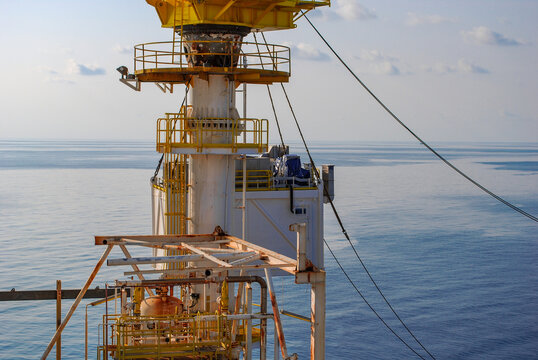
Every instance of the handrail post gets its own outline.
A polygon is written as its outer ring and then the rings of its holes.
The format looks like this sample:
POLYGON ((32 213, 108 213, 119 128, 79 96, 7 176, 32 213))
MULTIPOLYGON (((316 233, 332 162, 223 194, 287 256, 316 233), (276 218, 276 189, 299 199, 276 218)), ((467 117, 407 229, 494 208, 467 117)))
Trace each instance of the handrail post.
POLYGON ((236 132, 236 128, 237 120, 233 120, 232 118, 232 150, 233 152, 237 151, 238 145, 237 147, 236 132))
POLYGON ((276 71, 278 67, 278 59, 277 54, 275 49, 275 45, 273 43, 273 49, 271 58, 273 59, 273 70, 276 71))
MULTIPOLYGON (((62 291, 61 280, 57 280, 56 285, 57 298, 56 299, 56 329, 60 328, 61 322, 61 305, 62 291)), ((61 360, 61 334, 58 338, 56 345, 56 358, 57 360, 61 360)))
POLYGON ((233 59, 234 43, 236 42, 229 41, 228 44, 229 42, 230 59, 230 68, 234 67, 233 66, 233 59))

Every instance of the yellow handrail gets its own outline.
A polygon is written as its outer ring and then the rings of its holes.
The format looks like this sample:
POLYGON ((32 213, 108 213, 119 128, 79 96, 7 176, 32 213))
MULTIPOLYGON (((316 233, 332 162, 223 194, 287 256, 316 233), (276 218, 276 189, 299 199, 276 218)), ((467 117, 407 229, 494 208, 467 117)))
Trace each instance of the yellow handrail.
POLYGON ((267 151, 268 143, 268 121, 264 119, 242 118, 237 119, 225 118, 197 118, 187 117, 181 114, 166 114, 166 118, 161 118, 157 120, 157 151, 164 152, 171 152, 173 148, 192 148, 199 152, 209 148, 230 148, 232 152, 236 152, 241 148, 255 148, 259 152, 267 151))
MULTIPOLYGON (((262 190, 268 190, 272 188, 272 182, 271 180, 272 176, 272 172, 269 170, 247 170, 246 182, 247 186, 247 190, 251 189, 262 190)), ((236 189, 242 189, 243 179, 243 170, 236 170, 235 180, 236 184, 236 189)))
POLYGON ((169 69, 173 68, 178 69, 198 67, 205 67, 203 60, 218 56, 222 56, 230 61, 227 65, 217 69, 223 72, 245 71, 248 63, 248 71, 259 70, 291 73, 290 48, 282 45, 270 44, 263 51, 256 47, 256 43, 250 42, 203 40, 189 41, 184 39, 179 43, 175 41, 153 42, 135 45, 134 50, 134 64, 135 74, 141 71, 163 68, 169 69), (218 52, 208 50, 216 45, 227 50, 218 52), (199 51, 200 45, 209 51, 199 51))
POLYGON ((110 344, 104 343, 98 346, 99 357, 102 353, 106 358, 106 352, 111 353, 115 359, 128 359, 145 355, 160 358, 160 354, 166 353, 167 357, 195 355, 213 354, 228 355, 232 343, 229 329, 231 323, 225 315, 215 314, 195 314, 184 315, 142 316, 129 316, 123 315, 103 320, 103 328, 108 328, 113 336, 110 344))

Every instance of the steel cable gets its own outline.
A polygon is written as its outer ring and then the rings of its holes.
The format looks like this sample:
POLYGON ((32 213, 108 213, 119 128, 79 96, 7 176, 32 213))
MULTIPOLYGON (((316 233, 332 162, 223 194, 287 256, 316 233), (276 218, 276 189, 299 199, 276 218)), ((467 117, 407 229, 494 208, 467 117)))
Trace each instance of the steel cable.
POLYGON ((425 142, 414 132, 406 125, 382 102, 350 68, 347 64, 332 47, 304 13, 303 12, 304 17, 326 45, 342 64, 359 83, 376 101, 387 113, 411 134, 415 138, 430 151, 448 166, 451 168, 467 180, 492 197, 517 212, 538 223, 538 219, 537 217, 510 203, 486 188, 476 181, 471 178, 441 155, 434 149, 425 142))
MULTIPOLYGON (((270 100, 278 131, 281 142, 283 149, 285 149, 285 144, 283 138, 276 111, 272 95, 270 88, 268 84, 266 84, 266 86, 270 100)), ((263 61, 261 55, 258 42, 257 40, 256 33, 253 33, 256 45, 257 50, 260 58, 260 62, 262 67, 263 70, 264 68, 263 61)), ((265 41, 265 38, 262 32, 262 36, 265 41)))
POLYGON ((348 280, 362 299, 370 309, 387 328, 394 335, 408 348, 419 357, 425 360, 423 356, 422 356, 416 351, 403 339, 391 328, 366 299, 357 287, 345 270, 330 247, 325 239, 323 241, 330 252, 333 258, 336 262, 348 280))
MULTIPOLYGON (((397 318, 407 331, 413 338, 432 359, 436 359, 435 358, 418 339, 403 321, 384 295, 372 276, 353 245, 336 208, 326 188, 324 186, 324 194, 328 199, 334 214, 344 235, 369 278, 386 303, 397 318)), ((313 170, 318 181, 321 181, 321 177, 312 157, 303 135, 301 128, 299 124, 286 90, 283 84, 281 82, 281 86, 298 130, 313 170)), ((375 311, 358 290, 336 258, 336 257, 329 247, 328 243, 324 240, 325 244, 350 282, 356 289, 365 302, 374 312, 387 328, 401 341, 416 354, 420 357, 423 358, 404 341, 401 337, 397 335, 375 311)))
MULTIPOLYGON (((164 159, 165 154, 163 153, 159 161, 155 170, 154 175, 152 178, 153 179, 157 178, 159 172, 163 161, 164 159)), ((181 109, 186 103, 189 90, 189 85, 191 80, 189 80, 186 84, 185 94, 181 105, 179 111, 179 113, 181 113, 181 109)), ((173 131, 175 131, 175 127, 176 125, 174 122, 174 126, 173 131)))
MULTIPOLYGON (((405 328, 426 352, 434 359, 436 359, 425 348, 401 319, 385 297, 360 258, 357 252, 351 242, 333 202, 328 193, 327 189, 324 186, 324 195, 328 198, 334 213, 345 236, 354 250, 356 255, 359 259, 363 267, 379 292, 392 311, 405 328)), ((324 242, 334 259, 342 271, 356 291, 367 305, 384 325, 407 347, 414 353, 422 359, 425 359, 418 353, 390 327, 365 298, 351 279, 337 258, 325 239, 324 242)), ((314 170, 315 175, 318 181, 321 181, 320 175, 315 164, 305 140, 290 100, 283 84, 280 83, 296 125, 308 155, 311 165, 314 170)), ((268 52, 269 50, 268 43, 263 33, 261 34, 268 52)), ((258 43, 255 35, 256 45, 258 43)), ((273 105, 273 100, 271 96, 271 102, 273 105)))

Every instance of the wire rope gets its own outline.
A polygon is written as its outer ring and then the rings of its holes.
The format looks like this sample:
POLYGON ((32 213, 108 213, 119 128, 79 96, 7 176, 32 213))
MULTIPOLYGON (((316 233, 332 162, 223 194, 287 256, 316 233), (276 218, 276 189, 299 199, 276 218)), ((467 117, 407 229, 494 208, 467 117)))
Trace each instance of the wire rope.
POLYGON ((367 300, 361 292, 357 287, 343 267, 330 247, 325 239, 323 241, 330 252, 333 258, 338 265, 341 270, 344 274, 355 290, 370 309, 385 326, 395 336, 409 349, 415 354, 422 359, 425 358, 415 350, 402 338, 391 328, 373 307, 367 300))
POLYGON ((467 180, 495 199, 517 212, 538 223, 538 217, 531 214, 502 198, 491 191, 467 175, 435 150, 424 141, 391 111, 369 88, 351 69, 347 64, 333 48, 318 30, 306 15, 306 13, 303 13, 304 17, 326 45, 342 64, 359 83, 376 101, 385 111, 416 139, 443 162, 467 180))
MULTIPOLYGON (((359 255, 350 238, 345 228, 337 210, 326 188, 324 186, 324 194, 328 199, 334 214, 345 237, 369 278, 390 309, 407 331, 413 338, 432 359, 436 359, 418 339, 400 317, 383 293, 373 278, 362 259, 359 255)), ((281 82, 281 86, 298 130, 313 170, 318 181, 321 181, 321 177, 312 157, 304 137, 288 95, 283 84, 281 82)), ((349 277, 345 272, 332 251, 329 247, 327 242, 324 240, 325 244, 329 249, 331 253, 348 279, 351 281, 349 277)), ((383 323, 401 340, 402 340, 391 328, 387 326, 385 321, 379 316, 378 316, 383 323)), ((368 306, 371 307, 364 297, 359 293, 368 306)), ((404 341, 403 341, 406 346, 410 348, 408 344, 404 341)), ((352 285, 355 286, 352 281, 352 285)))
MULTIPOLYGON (((154 179, 157 177, 161 167, 162 163, 164 159, 165 154, 163 153, 158 163, 153 176, 152 179, 154 179)), ((182 109, 184 105, 185 106, 187 100, 187 96, 189 91, 189 88, 190 80, 189 80, 186 85, 185 94, 181 105, 179 111, 180 114, 182 109)), ((173 130, 175 130, 176 123, 174 126, 173 130)))
MULTIPOLYGON (((272 95, 270 88, 268 84, 266 84, 266 86, 270 100, 278 131, 282 146, 285 150, 285 145, 282 134, 278 119, 272 95)), ((264 70, 264 66, 262 58, 259 47, 259 44, 257 38, 256 33, 253 33, 259 57, 260 57, 260 63, 262 67, 264 70)), ((262 35, 265 41, 265 38, 262 32, 262 35)))

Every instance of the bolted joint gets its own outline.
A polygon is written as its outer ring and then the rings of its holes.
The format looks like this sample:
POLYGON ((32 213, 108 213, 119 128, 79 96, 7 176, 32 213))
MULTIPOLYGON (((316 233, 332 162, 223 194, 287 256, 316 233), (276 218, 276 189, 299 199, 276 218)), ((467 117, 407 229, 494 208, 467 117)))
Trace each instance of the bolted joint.
POLYGON ((294 223, 289 225, 289 230, 293 232, 298 232, 305 228, 306 227, 306 223, 294 223))

